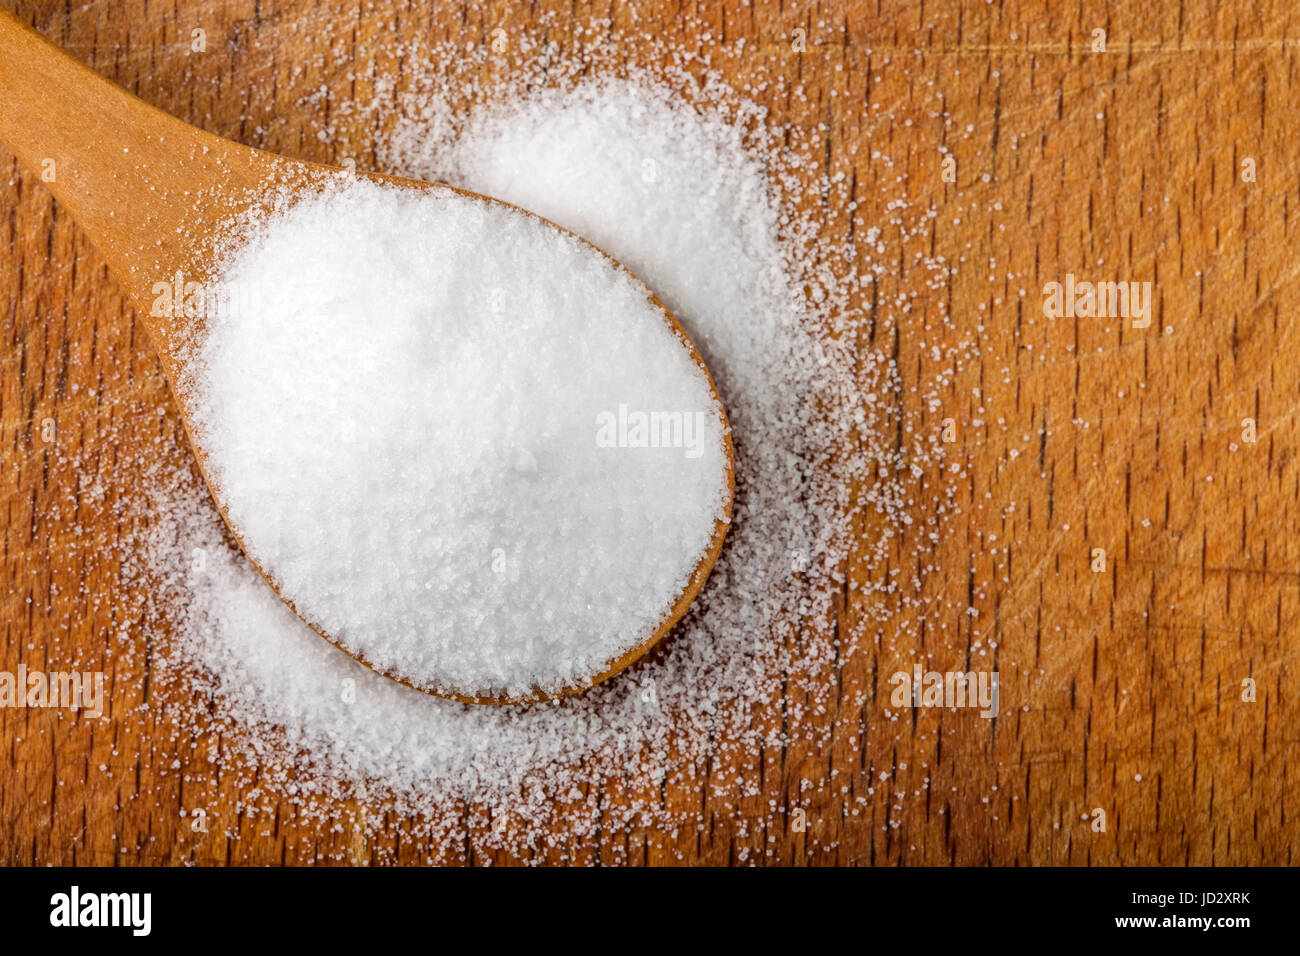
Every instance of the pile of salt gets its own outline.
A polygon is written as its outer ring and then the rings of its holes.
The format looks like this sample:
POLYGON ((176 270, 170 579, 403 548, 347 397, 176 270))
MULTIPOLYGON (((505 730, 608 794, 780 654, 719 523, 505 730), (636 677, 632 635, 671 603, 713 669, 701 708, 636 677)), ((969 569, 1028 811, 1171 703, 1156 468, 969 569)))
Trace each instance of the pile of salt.
POLYGON ((222 265, 217 310, 189 368, 195 427, 214 486, 248 552, 303 617, 367 664, 415 686, 451 696, 521 698, 585 685, 655 634, 710 549, 730 506, 729 455, 725 417, 694 351, 640 282, 590 245, 516 210, 444 190, 414 191, 347 177, 320 196, 289 205, 237 234, 222 265))

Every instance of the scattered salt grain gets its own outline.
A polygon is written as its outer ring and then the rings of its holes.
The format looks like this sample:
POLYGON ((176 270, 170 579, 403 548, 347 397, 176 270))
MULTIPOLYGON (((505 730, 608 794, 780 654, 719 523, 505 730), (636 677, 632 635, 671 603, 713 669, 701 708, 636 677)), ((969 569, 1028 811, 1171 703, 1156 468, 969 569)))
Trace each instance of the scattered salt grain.
MULTIPOLYGON (((546 706, 489 708, 439 700, 381 678, 323 642, 290 613, 233 547, 194 470, 163 467, 152 472, 139 508, 149 516, 141 561, 130 570, 149 603, 139 611, 159 651, 151 664, 182 741, 200 741, 225 778, 245 781, 240 813, 274 812, 287 799, 301 818, 338 830, 349 799, 360 800, 358 830, 390 830, 401 813, 401 834, 433 855, 500 846, 528 860, 550 853, 572 860, 593 836, 645 825, 671 837, 708 825, 699 800, 665 802, 666 787, 708 790, 708 808, 733 808, 780 785, 775 774, 803 746, 824 747, 837 728, 852 740, 881 731, 867 719, 861 690, 836 701, 837 670, 872 646, 871 623, 919 606, 920 576, 935 565, 931 536, 908 531, 918 509, 932 534, 951 507, 939 449, 913 433, 912 415, 889 408, 901 391, 894 357, 861 341, 869 300, 859 287, 895 267, 898 242, 928 235, 927 211, 908 224, 905 200, 891 200, 888 237, 872 223, 857 223, 871 246, 843 247, 823 237, 822 204, 848 208, 849 187, 818 172, 825 150, 817 132, 773 123, 753 104, 709 75, 673 70, 594 79, 603 36, 583 55, 533 57, 541 66, 513 78, 496 76, 460 49, 407 51, 402 90, 383 89, 351 112, 385 130, 374 146, 383 171, 448 182, 521 204, 596 242, 653 287, 698 346, 726 403, 736 454, 736 499, 726 545, 706 589, 658 651, 620 676, 579 695, 546 706), (839 637, 832 621, 847 585, 863 628, 839 637), (914 578, 878 572, 890 553, 917 567, 914 578)), ((881 300, 871 307, 871 325, 888 344, 909 304, 881 300)), ((935 256, 920 283, 941 288, 951 268, 935 256)), ((601 855, 617 858, 630 841, 602 838, 601 855)), ((778 829, 792 808, 777 804, 769 822, 778 829)), ((946 388, 954 372, 948 363, 930 388, 946 388)))

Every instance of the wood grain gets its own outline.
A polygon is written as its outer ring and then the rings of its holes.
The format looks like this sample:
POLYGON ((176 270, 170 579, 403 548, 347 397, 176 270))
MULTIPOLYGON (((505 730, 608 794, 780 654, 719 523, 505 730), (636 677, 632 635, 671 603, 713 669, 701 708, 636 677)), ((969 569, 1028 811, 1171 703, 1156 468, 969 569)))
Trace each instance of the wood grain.
MULTIPOLYGON (((929 428, 956 420, 957 501, 922 587, 928 623, 866 624, 856 592, 844 593, 834 622, 805 622, 847 634, 865 624, 877 646, 827 674, 829 743, 713 760, 695 784, 669 787, 665 806, 703 809, 702 829, 608 828, 597 841, 556 836, 526 856, 491 850, 472 833, 444 862, 939 864, 1291 864, 1300 795, 1294 780, 1300 560, 1297 527, 1297 281, 1288 261, 1300 165, 1288 126, 1297 109, 1294 30, 1283 0, 1226 8, 1170 3, 780 3, 413 6, 297 0, 180 5, 114 0, 83 6, 10 0, 10 9, 102 74, 177 117, 238 141, 309 160, 373 159, 374 130, 352 122, 346 141, 318 139, 322 110, 370 96, 377 76, 402 74, 395 38, 485 43, 498 26, 565 45, 593 26, 627 63, 649 62, 648 36, 713 54, 713 65, 770 109, 773 123, 827 124, 824 171, 850 176, 860 217, 887 226, 893 199, 936 212, 921 230, 891 238, 892 267, 876 284, 880 302, 916 296, 896 335, 904 385, 931 382, 947 362, 931 346, 978 342, 932 410, 905 386, 896 397, 929 428), (924 653, 942 670, 983 652, 1002 674, 998 719, 938 710, 886 719, 887 675, 924 653), (1065 276, 1153 282, 1157 314, 1147 330, 1104 319, 1044 319, 1041 288, 1065 276), (763 795, 728 803, 707 784, 742 771, 761 774, 763 795), (917 257, 942 255, 955 267, 936 283, 917 257), (808 831, 794 833, 773 805, 806 810, 808 831), (957 182, 944 182, 941 147, 956 157, 957 182), (802 83, 804 99, 764 80, 778 76, 802 83), (207 52, 190 52, 194 28, 207 31, 207 52), (1244 418, 1257 422, 1257 441, 1243 440, 1244 418), (1095 548, 1106 549, 1106 571, 1092 570, 1095 548), (1106 52, 1093 52, 1094 30, 1106 30, 1106 52), (1106 811, 1106 831, 1092 829, 1094 809, 1106 811), (1244 679, 1256 682, 1256 700, 1242 701, 1244 679)), ((428 855, 393 834, 302 818, 290 803, 221 772, 221 734, 176 735, 151 677, 142 593, 119 598, 122 557, 143 529, 121 509, 143 462, 187 462, 189 453, 157 359, 114 277, 34 175, 0 150, 0 576, 0 668, 104 668, 111 676, 112 721, 95 724, 65 712, 0 708, 0 858, 11 864, 423 862, 428 855), (207 806, 210 832, 194 833, 180 811, 207 806)), ((848 237, 853 217, 808 195, 828 237, 848 237)), ((593 781, 614 805, 627 781, 593 781)))

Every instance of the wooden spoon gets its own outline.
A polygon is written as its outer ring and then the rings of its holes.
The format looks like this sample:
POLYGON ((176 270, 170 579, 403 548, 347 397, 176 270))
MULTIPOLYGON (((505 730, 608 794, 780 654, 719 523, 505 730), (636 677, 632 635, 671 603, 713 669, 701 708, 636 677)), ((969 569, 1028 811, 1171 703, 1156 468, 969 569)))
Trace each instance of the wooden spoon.
MULTIPOLYGON (((152 315, 155 284, 178 274, 204 284, 214 277, 211 240, 234 219, 268 204, 267 195, 288 188, 303 195, 313 194, 341 173, 337 169, 278 156, 206 133, 152 107, 95 74, 8 13, 0 9, 0 139, 30 170, 55 169, 47 184, 57 201, 71 211, 128 292, 157 349, 202 472, 233 537, 244 547, 236 519, 229 514, 211 478, 203 449, 195 442, 183 390, 177 387, 185 342, 202 333, 201 319, 152 315)), ((470 703, 526 703, 577 693, 622 671, 656 644, 688 609, 718 557, 729 521, 734 478, 729 430, 725 440, 728 493, 724 518, 716 520, 710 546, 656 631, 643 643, 614 660, 593 681, 552 694, 537 693, 526 697, 476 697, 418 689, 470 703)), ((654 301, 705 375, 709 372, 690 340, 656 297, 654 301)), ((364 173, 373 180, 412 189, 449 189, 453 187, 364 173)), ((308 620, 305 624, 368 667, 408 684, 350 651, 308 620)), ((256 568, 287 605, 298 612, 279 590, 273 569, 256 568)), ((484 203, 501 201, 455 189, 484 203)))

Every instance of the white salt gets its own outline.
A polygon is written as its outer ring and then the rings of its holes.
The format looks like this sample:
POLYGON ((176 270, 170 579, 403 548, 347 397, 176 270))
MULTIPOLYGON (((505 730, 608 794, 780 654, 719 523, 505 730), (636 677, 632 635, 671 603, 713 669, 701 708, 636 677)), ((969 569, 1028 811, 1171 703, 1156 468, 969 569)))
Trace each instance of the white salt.
MULTIPOLYGON (((139 611, 160 651, 150 662, 158 697, 171 702, 178 746, 214 762, 189 761, 196 774, 240 782, 240 815, 278 817, 287 800, 302 827, 315 819, 318 848, 345 828, 390 832, 437 860, 503 847, 522 860, 620 858, 646 844, 630 827, 662 835, 730 825, 784 833, 784 782, 804 793, 830 784, 810 777, 828 765, 834 735, 866 751, 866 735, 896 732, 868 714, 866 692, 848 687, 836 698, 840 669, 881 646, 875 620, 922 620, 915 581, 883 571, 887 556, 921 575, 936 562, 927 550, 950 499, 938 457, 912 432, 912 413, 894 419, 888 406, 900 391, 890 346, 908 302, 879 299, 869 320, 883 347, 871 348, 861 330, 869 325, 856 277, 896 268, 901 242, 928 241, 928 217, 891 198, 888 229, 858 221, 865 244, 847 250, 820 236, 824 202, 841 209, 853 199, 843 178, 832 184, 819 170, 827 149, 816 131, 771 124, 746 99, 707 77, 701 82, 674 72, 590 80, 602 50, 621 53, 601 32, 589 47, 560 57, 539 48, 522 76, 505 80, 459 47, 405 51, 405 93, 379 90, 373 107, 354 108, 363 124, 392 130, 374 143, 383 171, 435 179, 520 202, 599 243, 654 287, 704 354, 726 404, 736 447, 736 501, 731 529, 710 583, 661 649, 620 677, 549 706, 488 708, 443 701, 387 681, 326 645, 283 606, 224 537, 219 519, 194 473, 161 468, 149 481, 146 564, 133 572, 150 604, 139 611), (853 601, 860 628, 836 637, 836 602, 853 601), (913 512, 928 515, 924 534, 908 534, 913 512), (480 105, 455 123, 467 94, 480 105), (360 820, 350 816, 348 799, 361 801, 360 820)), ((861 793, 871 794, 876 766, 848 770, 861 793)), ((928 283, 941 288, 948 268, 930 258, 928 283)), ((389 844, 374 841, 365 856, 382 859, 389 844)), ((337 101, 331 115, 350 122, 337 101)))
POLYGON ((591 246, 519 210, 444 190, 404 189, 346 176, 321 195, 293 203, 248 228, 221 267, 220 309, 191 363, 192 418, 217 494, 246 548, 300 615, 371 666, 420 688, 457 696, 522 698, 587 684, 657 631, 688 584, 727 515, 730 498, 726 423, 705 371, 643 284, 591 246))

